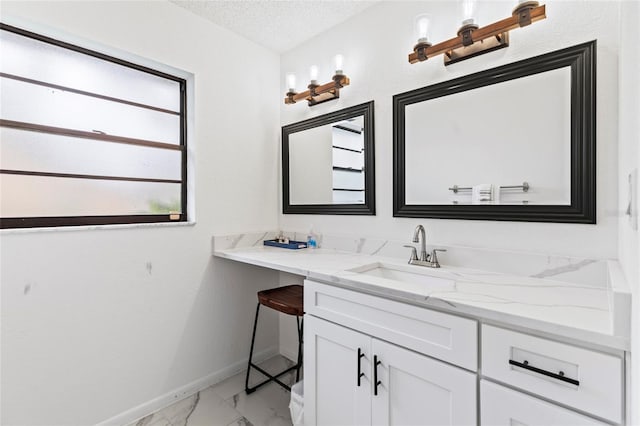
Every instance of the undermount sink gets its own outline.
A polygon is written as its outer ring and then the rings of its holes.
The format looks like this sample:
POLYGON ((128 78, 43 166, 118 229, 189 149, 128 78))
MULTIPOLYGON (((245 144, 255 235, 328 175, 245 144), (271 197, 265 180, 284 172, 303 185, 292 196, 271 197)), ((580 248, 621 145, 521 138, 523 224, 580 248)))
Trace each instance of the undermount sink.
POLYGON ((433 276, 433 273, 425 267, 408 265, 394 265, 378 263, 374 263, 360 267, 351 269, 349 271, 372 277, 376 277, 399 282, 413 284, 423 286, 430 289, 436 290, 442 290, 453 289, 455 282, 454 280, 433 276))

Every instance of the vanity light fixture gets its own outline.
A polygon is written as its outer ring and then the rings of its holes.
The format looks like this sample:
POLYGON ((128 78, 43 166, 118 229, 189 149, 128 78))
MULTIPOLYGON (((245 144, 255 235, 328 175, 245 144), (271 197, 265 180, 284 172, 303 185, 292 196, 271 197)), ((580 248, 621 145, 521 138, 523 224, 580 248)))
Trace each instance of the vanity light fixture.
POLYGON ((412 52, 408 56, 409 63, 413 64, 444 53, 444 64, 448 65, 482 54, 509 46, 509 31, 546 18, 545 5, 539 5, 538 1, 532 0, 519 0, 518 5, 512 10, 512 16, 482 27, 478 26, 475 21, 475 0, 461 0, 463 21, 455 37, 434 45, 429 42, 427 34, 429 22, 425 15, 420 15, 416 19, 417 42, 412 52))
POLYGON ((334 57, 335 63, 335 72, 331 82, 325 84, 319 85, 317 81, 318 77, 318 67, 314 65, 310 69, 310 82, 306 91, 299 93, 295 92, 295 75, 291 73, 286 76, 288 91, 284 100, 285 104, 293 104, 302 100, 307 100, 309 106, 313 106, 323 102, 338 99, 340 94, 340 89, 350 84, 350 80, 343 72, 343 65, 344 57, 339 54, 334 57))

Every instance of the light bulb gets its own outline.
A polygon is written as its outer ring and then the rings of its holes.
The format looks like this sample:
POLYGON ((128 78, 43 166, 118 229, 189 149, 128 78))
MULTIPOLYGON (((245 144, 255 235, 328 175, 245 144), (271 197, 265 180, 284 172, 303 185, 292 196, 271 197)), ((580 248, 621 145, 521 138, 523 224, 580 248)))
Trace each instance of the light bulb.
POLYGON ((288 89, 289 92, 295 92, 296 78, 295 74, 293 73, 287 73, 286 78, 286 82, 288 89))
POLYGON ((342 75, 343 73, 343 63, 344 59, 342 54, 337 54, 334 59, 335 59, 335 74, 338 75, 342 75))
POLYGON ((419 43, 429 42, 429 33, 430 15, 426 14, 421 14, 416 17, 415 25, 416 35, 419 43))
POLYGON ((476 0, 461 0, 462 18, 462 25, 469 25, 475 23, 476 0))
POLYGON ((318 73, 318 67, 315 65, 314 65, 310 67, 310 77, 311 83, 315 84, 317 83, 318 73))

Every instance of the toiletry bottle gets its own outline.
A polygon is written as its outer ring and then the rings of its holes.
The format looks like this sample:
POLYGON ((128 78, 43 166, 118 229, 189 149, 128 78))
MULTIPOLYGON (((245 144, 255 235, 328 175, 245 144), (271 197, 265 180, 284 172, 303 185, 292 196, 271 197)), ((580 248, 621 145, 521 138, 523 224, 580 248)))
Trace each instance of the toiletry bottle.
POLYGON ((307 247, 313 249, 317 248, 317 239, 316 235, 313 231, 313 226, 312 226, 308 234, 307 239, 307 247))

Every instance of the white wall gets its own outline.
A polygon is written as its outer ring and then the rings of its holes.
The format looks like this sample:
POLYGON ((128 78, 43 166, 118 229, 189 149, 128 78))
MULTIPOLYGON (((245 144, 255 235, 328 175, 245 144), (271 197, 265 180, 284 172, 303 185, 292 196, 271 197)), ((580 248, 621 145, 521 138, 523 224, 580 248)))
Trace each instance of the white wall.
MULTIPOLYGON (((637 170, 640 164, 640 97, 640 35, 637 30, 637 24, 640 20, 640 2, 624 2, 621 7, 620 38, 621 45, 619 79, 619 182, 620 194, 618 206, 619 219, 619 259, 632 290, 632 358, 631 362, 632 390, 630 401, 637 401, 632 406, 632 424, 640 424, 640 391, 640 260, 639 243, 640 235, 637 229, 633 228, 628 217, 624 215, 629 201, 628 176, 633 170, 637 170)), ((635 196, 640 198, 640 188, 636 187, 635 196)))
POLYGON ((454 199, 461 203, 472 203, 472 191, 461 191, 457 195, 448 189, 454 185, 465 187, 486 183, 501 186, 521 185, 527 181, 532 187, 526 193, 521 190, 503 190, 498 192, 493 202, 521 204, 524 199, 531 204, 570 204, 571 156, 571 69, 567 67, 504 82, 408 105, 405 109, 405 163, 407 204, 451 204, 454 199), (499 131, 488 125, 492 123, 500 127, 499 131), (465 112, 473 112, 460 119, 465 112))
MULTIPOLYGON (((2 1, 2 17, 22 18, 43 26, 179 68, 195 74, 195 126, 189 129, 192 135, 191 154, 195 162, 195 201, 196 225, 17 232, 3 231, 1 244, 2 424, 90 425, 123 414, 115 422, 124 424, 154 405, 135 406, 154 400, 158 405, 181 390, 192 390, 243 366, 248 353, 257 289, 277 286, 278 274, 211 257, 211 235, 276 228, 277 222, 277 141, 279 129, 279 57, 168 2, 8 2, 2 1)), ((277 341, 277 317, 266 315, 259 350, 277 341)))
POLYGON ((638 233, 637 226, 633 226, 629 217, 625 215, 629 200, 629 174, 638 169, 640 152, 639 146, 640 142, 640 89, 640 35, 636 29, 636 25, 640 16, 640 2, 624 2, 621 7, 620 38, 621 47, 619 68, 619 178, 618 183, 620 190, 618 206, 618 212, 620 216, 619 227, 619 240, 620 260, 626 275, 629 281, 637 284, 638 278, 638 233))
POLYGON ((290 205, 302 204, 330 204, 332 200, 332 126, 325 125, 304 131, 292 133, 289 136, 290 205))
MULTIPOLYGON (((281 121, 282 125, 375 99, 375 128, 377 215, 372 217, 281 215, 280 226, 285 229, 305 230, 313 223, 317 232, 353 235, 371 235, 397 239, 406 237, 408 243, 414 227, 420 222, 426 226, 429 243, 525 250, 578 256, 617 258, 617 107, 617 65, 619 45, 619 2, 578 2, 550 0, 546 1, 548 18, 525 28, 512 31, 510 35, 510 47, 445 67, 441 56, 412 66, 406 59, 414 44, 413 23, 415 16, 423 12, 432 13, 433 29, 430 37, 436 42, 453 37, 459 25, 458 2, 446 1, 414 2, 383 2, 284 54, 281 63, 281 72, 292 70, 298 74, 298 81, 307 81, 309 65, 318 64, 322 83, 329 80, 333 72, 331 58, 341 52, 345 58, 344 70, 351 80, 351 85, 342 90, 340 99, 310 108, 303 103, 281 106, 281 121), (420 219, 392 218, 392 95, 588 41, 598 39, 597 100, 597 225, 420 219)), ((482 1, 478 7, 478 20, 482 25, 510 16, 512 2, 482 1)))

